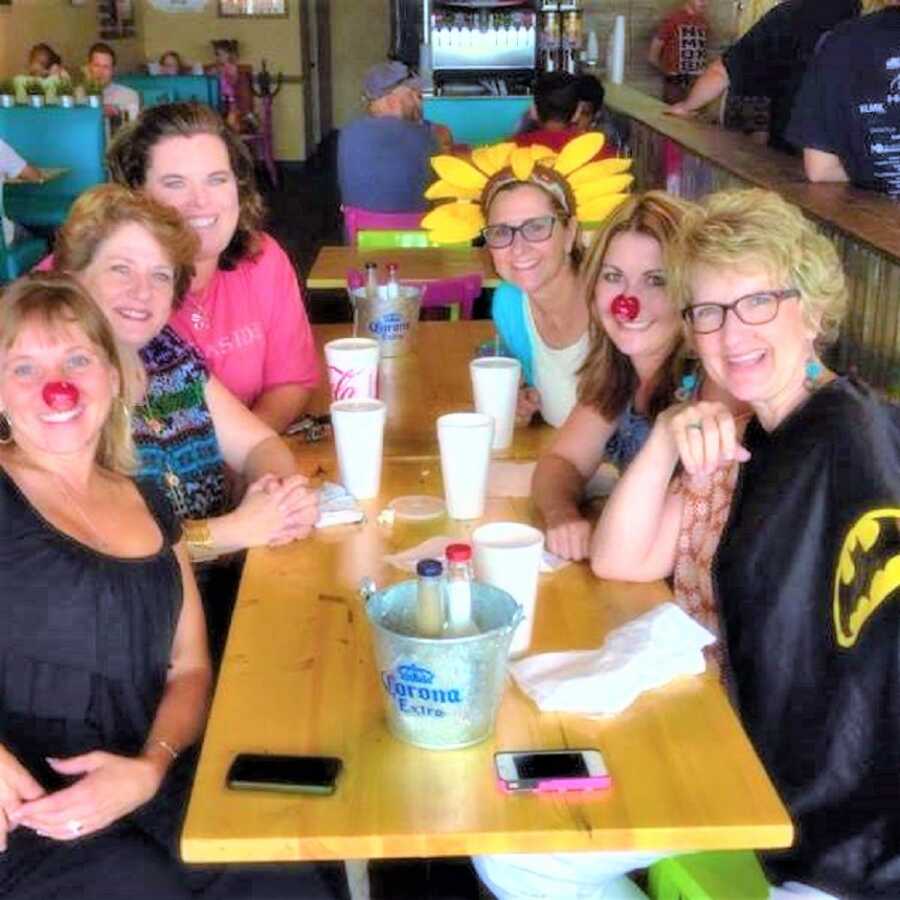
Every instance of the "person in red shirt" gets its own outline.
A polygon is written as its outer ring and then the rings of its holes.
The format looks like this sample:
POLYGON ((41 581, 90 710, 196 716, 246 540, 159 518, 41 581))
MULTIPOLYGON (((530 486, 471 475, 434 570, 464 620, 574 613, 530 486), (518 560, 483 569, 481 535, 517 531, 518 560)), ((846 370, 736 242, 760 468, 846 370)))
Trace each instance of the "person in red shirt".
MULTIPOLYGON (((534 91, 534 107, 538 123, 537 128, 514 135, 512 139, 517 146, 524 147, 537 144, 545 146, 557 153, 572 139, 585 131, 574 121, 582 93, 577 79, 568 73, 555 72, 542 74, 536 81, 534 91)), ((597 160, 615 155, 613 149, 605 146, 597 155, 597 160)))
POLYGON ((706 66, 707 37, 709 26, 705 16, 706 0, 689 0, 673 11, 660 25, 652 39, 648 53, 648 62, 664 74, 663 101, 669 104, 679 102, 686 97, 693 83, 706 66))

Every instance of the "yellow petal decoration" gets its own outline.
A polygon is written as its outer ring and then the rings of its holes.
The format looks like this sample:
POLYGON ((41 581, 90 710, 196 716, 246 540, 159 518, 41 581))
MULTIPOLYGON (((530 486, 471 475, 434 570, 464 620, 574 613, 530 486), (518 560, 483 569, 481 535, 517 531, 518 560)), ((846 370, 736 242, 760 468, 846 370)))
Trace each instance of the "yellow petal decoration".
POLYGON ((564 147, 555 161, 554 169, 564 176, 568 175, 592 160, 605 144, 605 136, 600 132, 588 132, 569 141, 564 147))
POLYGON ((603 220, 626 200, 633 178, 628 172, 631 167, 630 159, 607 159, 595 162, 594 158, 604 146, 605 136, 598 132, 589 132, 570 141, 559 154, 542 144, 518 148, 511 141, 474 149, 470 162, 453 156, 441 155, 432 158, 432 166, 440 178, 424 193, 428 200, 450 200, 436 207, 423 218, 422 225, 434 244, 457 244, 473 240, 486 224, 481 206, 484 190, 491 178, 502 172, 500 179, 504 185, 512 180, 544 187, 546 172, 541 179, 534 179, 535 164, 553 169, 559 178, 567 183, 577 207, 573 211, 579 221, 597 223, 603 220), (511 168, 511 176, 503 171, 511 168))
POLYGON ((517 148, 512 151, 510 158, 510 164, 515 178, 520 181, 527 181, 534 169, 535 161, 530 147, 517 148))
POLYGON ((601 222, 623 203, 627 200, 629 195, 624 193, 604 196, 583 205, 579 204, 577 211, 577 218, 582 222, 601 222))
POLYGON ((486 175, 470 163, 456 157, 448 155, 439 155, 431 159, 432 166, 442 180, 467 189, 483 189, 487 182, 486 175))
POLYGON ((452 198, 478 200, 481 194, 481 189, 460 187, 443 180, 439 180, 435 182, 426 190, 424 195, 426 199, 432 200, 452 198))
POLYGON ((538 162, 542 160, 552 159, 556 159, 556 153, 550 148, 539 144, 535 144, 530 147, 532 157, 535 162, 538 162))
POLYGON ((633 161, 629 158, 610 158, 595 162, 589 163, 571 174, 568 180, 570 185, 574 189, 581 185, 610 176, 630 171, 633 161))
POLYGON ((485 223, 480 207, 476 204, 462 201, 442 205, 429 212, 422 220, 421 227, 429 231, 431 239, 437 244, 448 243, 460 243, 471 239, 480 232, 485 223))
POLYGON ((629 189, 635 178, 629 174, 621 174, 603 178, 591 183, 579 186, 574 192, 576 202, 580 205, 605 195, 621 193, 629 189))
POLYGON ((496 145, 476 148, 472 153, 472 162, 486 175, 491 176, 502 169, 507 165, 511 153, 515 148, 515 144, 511 142, 505 142, 496 145))

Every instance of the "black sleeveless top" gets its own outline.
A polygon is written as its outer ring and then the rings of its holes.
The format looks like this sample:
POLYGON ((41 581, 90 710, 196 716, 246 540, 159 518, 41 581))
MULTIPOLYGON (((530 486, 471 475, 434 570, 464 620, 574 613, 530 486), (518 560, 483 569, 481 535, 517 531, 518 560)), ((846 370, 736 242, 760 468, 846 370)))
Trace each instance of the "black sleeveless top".
POLYGON ((7 473, 0 468, 0 740, 49 791, 63 782, 44 761, 45 756, 66 757, 98 749, 121 754, 136 754, 143 746, 163 693, 173 640, 182 604, 182 583, 173 545, 180 537, 180 527, 164 497, 151 486, 139 483, 139 489, 164 538, 158 552, 142 558, 121 558, 107 555, 81 543, 55 528, 34 508, 7 473))

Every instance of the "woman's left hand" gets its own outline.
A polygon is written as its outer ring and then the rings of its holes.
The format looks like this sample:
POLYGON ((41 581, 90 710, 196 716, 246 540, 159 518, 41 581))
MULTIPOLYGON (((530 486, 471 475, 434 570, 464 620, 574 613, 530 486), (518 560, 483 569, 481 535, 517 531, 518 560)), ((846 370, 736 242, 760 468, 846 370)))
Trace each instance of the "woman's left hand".
POLYGON ((156 793, 162 781, 162 769, 145 757, 124 757, 101 751, 94 751, 78 756, 48 761, 55 771, 70 776, 82 776, 75 784, 38 799, 22 804, 10 817, 17 823, 56 840, 69 841, 96 832, 127 815, 151 799, 156 793))

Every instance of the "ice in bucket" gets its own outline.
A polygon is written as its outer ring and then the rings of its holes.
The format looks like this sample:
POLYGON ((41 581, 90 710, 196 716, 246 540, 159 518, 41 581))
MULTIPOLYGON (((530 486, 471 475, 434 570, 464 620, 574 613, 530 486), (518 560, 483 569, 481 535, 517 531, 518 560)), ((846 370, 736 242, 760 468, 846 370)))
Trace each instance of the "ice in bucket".
POLYGON ((361 338, 370 338, 378 341, 382 358, 398 356, 410 351, 418 320, 421 295, 421 289, 412 285, 395 285, 379 285, 375 291, 362 286, 349 291, 354 311, 354 336, 361 338))
POLYGON ((508 593, 477 582, 472 585, 473 618, 480 633, 462 638, 424 638, 417 635, 417 581, 405 581, 380 591, 374 591, 373 585, 363 589, 367 614, 373 627, 375 658, 390 732, 399 739, 426 749, 452 749, 466 747, 486 739, 492 732, 505 681, 506 662, 510 641, 521 616, 520 608, 508 593))

